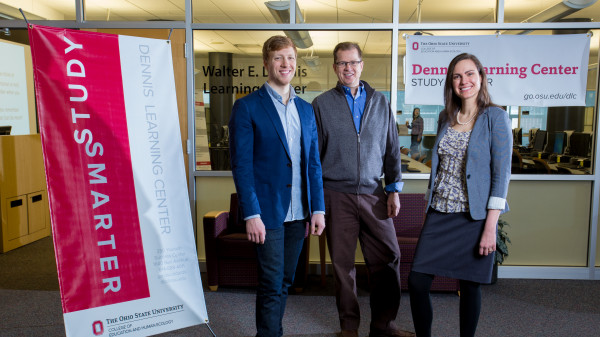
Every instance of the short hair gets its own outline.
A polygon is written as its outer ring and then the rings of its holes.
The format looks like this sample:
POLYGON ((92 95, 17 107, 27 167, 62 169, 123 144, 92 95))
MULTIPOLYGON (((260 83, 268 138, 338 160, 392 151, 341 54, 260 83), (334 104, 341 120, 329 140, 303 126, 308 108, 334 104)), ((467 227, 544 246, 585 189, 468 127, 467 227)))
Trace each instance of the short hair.
POLYGON ((265 62, 268 60, 270 52, 280 50, 285 48, 292 47, 297 56, 297 49, 295 45, 291 39, 285 36, 280 35, 276 35, 269 38, 263 45, 262 51, 263 57, 263 61, 265 62))
POLYGON ((357 43, 353 42, 341 42, 336 45, 333 51, 334 61, 335 64, 337 61, 337 52, 341 50, 342 51, 356 49, 358 53, 360 59, 362 60, 362 51, 360 47, 357 43))

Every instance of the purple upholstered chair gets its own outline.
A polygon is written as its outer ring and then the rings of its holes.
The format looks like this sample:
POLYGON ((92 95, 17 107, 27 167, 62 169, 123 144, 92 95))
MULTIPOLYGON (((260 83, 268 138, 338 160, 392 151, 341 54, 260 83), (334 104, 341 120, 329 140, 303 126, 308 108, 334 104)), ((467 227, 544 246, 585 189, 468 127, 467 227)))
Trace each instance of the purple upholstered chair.
MULTIPOLYGON (((255 244, 247 240, 245 223, 239 210, 237 193, 232 193, 230 201, 230 211, 215 211, 209 212, 203 217, 207 276, 207 283, 210 291, 216 291, 219 286, 229 286, 252 287, 257 286, 257 268, 255 244)), ((308 244, 309 240, 305 240, 295 276, 294 289, 300 292, 303 288, 307 278, 308 244)), ((308 225, 305 233, 308 235, 308 225)))
MULTIPOLYGON (((397 238, 401 253, 400 269, 402 290, 408 290, 408 285, 407 280, 411 269, 415 251, 418 240, 425 218, 427 201, 424 198, 424 194, 412 193, 399 193, 401 208, 399 214, 393 218, 397 238)), ((431 291, 459 291, 459 284, 458 280, 446 277, 438 277, 436 276, 432 284, 431 291)))

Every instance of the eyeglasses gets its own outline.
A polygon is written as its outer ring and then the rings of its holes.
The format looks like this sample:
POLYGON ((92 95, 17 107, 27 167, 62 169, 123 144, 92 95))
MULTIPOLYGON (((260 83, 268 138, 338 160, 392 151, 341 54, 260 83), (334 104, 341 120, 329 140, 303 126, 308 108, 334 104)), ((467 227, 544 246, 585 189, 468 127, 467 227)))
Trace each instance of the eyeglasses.
POLYGON ((361 60, 357 61, 347 61, 349 62, 344 61, 340 61, 335 63, 337 67, 341 68, 345 68, 348 64, 349 65, 353 67, 355 67, 358 65, 363 61, 361 60))

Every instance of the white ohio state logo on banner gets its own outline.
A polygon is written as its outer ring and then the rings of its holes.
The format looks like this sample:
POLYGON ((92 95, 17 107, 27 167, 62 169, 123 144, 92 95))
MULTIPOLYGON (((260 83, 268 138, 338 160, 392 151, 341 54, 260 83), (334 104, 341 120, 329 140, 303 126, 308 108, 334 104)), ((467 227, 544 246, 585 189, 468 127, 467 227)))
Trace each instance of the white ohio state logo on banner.
POLYGON ((407 104, 443 105, 443 90, 449 63, 456 56, 462 53, 474 54, 481 61, 488 78, 488 86, 493 102, 502 105, 541 106, 585 106, 585 100, 590 42, 590 37, 584 34, 575 35, 546 35, 440 36, 408 36, 404 68, 405 90, 405 100, 407 104))
POLYGON ((71 30, 31 25, 29 31, 33 60, 40 129, 49 197, 51 219, 65 325, 68 336, 145 336, 208 322, 196 253, 179 128, 171 51, 169 41, 71 30))

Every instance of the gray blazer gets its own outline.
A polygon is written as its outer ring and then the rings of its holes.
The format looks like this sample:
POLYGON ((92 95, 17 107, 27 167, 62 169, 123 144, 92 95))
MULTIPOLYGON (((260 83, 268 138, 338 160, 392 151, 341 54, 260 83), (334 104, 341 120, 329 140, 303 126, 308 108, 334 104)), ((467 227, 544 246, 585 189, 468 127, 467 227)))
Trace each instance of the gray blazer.
MULTIPOLYGON (((506 201, 511 172, 512 146, 513 139, 510 120, 507 112, 498 107, 488 107, 478 116, 472 131, 466 153, 466 182, 469 207, 471 216, 475 220, 482 220, 486 218, 488 209, 500 209, 502 214, 510 209, 506 201)), ((450 126, 449 121, 440 119, 438 127, 438 133, 432 152, 431 173, 427 192, 428 208, 431 204, 432 196, 431 189, 434 183, 439 162, 438 151, 439 143, 450 126)))

